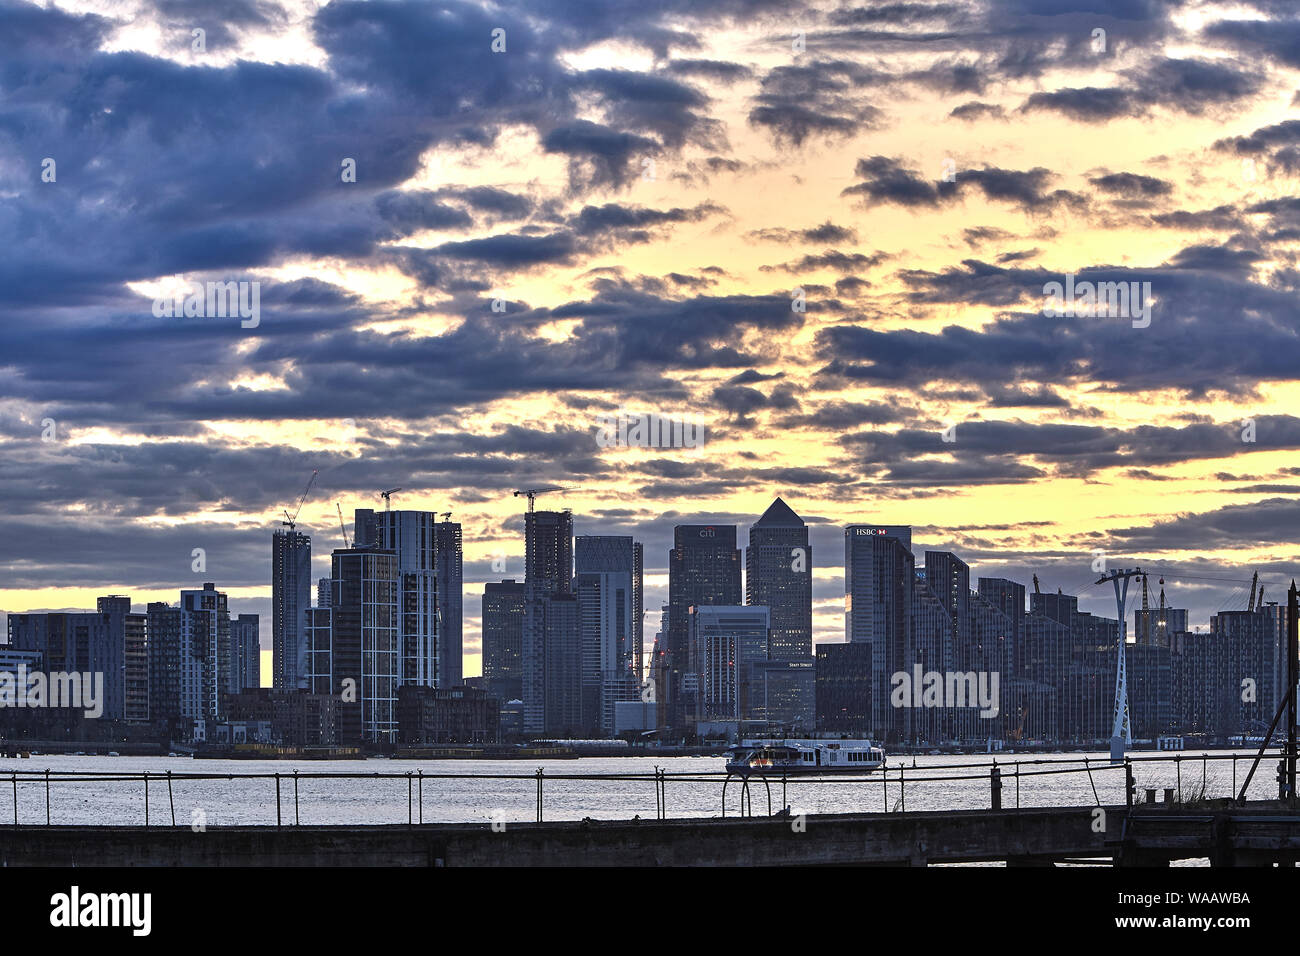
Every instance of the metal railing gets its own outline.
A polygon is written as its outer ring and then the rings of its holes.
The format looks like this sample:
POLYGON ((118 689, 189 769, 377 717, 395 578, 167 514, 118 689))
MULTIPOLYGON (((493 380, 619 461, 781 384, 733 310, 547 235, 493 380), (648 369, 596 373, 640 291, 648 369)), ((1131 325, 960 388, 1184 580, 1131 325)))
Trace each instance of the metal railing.
MULTIPOLYGON (((580 782, 596 785, 625 782, 653 785, 656 820, 668 820, 668 786, 695 783, 721 785, 723 818, 727 816, 727 791, 734 777, 740 785, 740 817, 754 816, 750 784, 761 781, 767 793, 768 816, 772 815, 772 786, 781 784, 781 814, 789 812, 788 796, 790 787, 880 786, 883 813, 907 812, 907 791, 937 784, 987 785, 991 809, 1003 809, 1002 790, 1014 781, 1014 809, 1021 809, 1021 779, 1087 775, 1096 807, 1104 805, 1097 787, 1097 775, 1124 771, 1124 803, 1130 807, 1143 801, 1136 796, 1138 774, 1152 764, 1174 764, 1176 786, 1165 790, 1167 801, 1176 791, 1178 804, 1184 802, 1184 768, 1199 764, 1200 784, 1191 791, 1192 803, 1210 798, 1209 764, 1230 761, 1232 769, 1231 797, 1236 798, 1238 761, 1252 762, 1253 757, 1240 754, 1170 754, 1130 755, 1120 763, 1092 756, 1043 758, 983 763, 898 764, 871 771, 841 772, 825 776, 752 771, 743 776, 725 771, 670 771, 657 766, 650 772, 610 773, 553 773, 540 768, 531 773, 458 773, 414 771, 271 771, 255 772, 55 770, 0 770, 0 776, 9 775, 12 793, 12 820, 0 826, 23 826, 19 812, 19 787, 44 784, 45 826, 54 824, 51 802, 52 787, 69 783, 140 786, 146 826, 154 825, 150 791, 165 785, 169 824, 175 827, 176 791, 179 785, 233 780, 255 787, 259 781, 274 787, 277 827, 286 826, 286 786, 292 786, 292 825, 301 825, 300 782, 342 780, 407 781, 408 825, 424 825, 426 784, 441 781, 505 781, 535 787, 535 820, 545 821, 545 783, 580 782), (890 806, 891 787, 896 797, 890 806)), ((1157 788, 1145 788, 1152 797, 1157 788)))

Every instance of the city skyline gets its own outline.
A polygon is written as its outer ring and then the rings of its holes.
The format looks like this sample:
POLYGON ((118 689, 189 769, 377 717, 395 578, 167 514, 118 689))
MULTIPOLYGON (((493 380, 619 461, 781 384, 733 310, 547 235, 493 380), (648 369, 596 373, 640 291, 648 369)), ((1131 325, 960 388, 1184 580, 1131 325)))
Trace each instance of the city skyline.
POLYGON ((1199 628, 1259 571, 1275 601, 1293 572, 1300 515, 1294 184, 1300 68, 1289 40, 1300 21, 1275 0, 1192 6, 1155 0, 849 5, 751 0, 557 5, 277 0, 255 3, 0 2, 0 155, 0 313, 0 613, 89 608, 106 592, 128 593, 139 607, 214 580, 236 608, 273 627, 267 539, 319 471, 296 524, 312 537, 314 583, 343 539, 336 511, 382 507, 378 492, 398 486, 395 507, 452 514, 463 530, 465 675, 479 674, 480 597, 487 581, 524 577, 521 489, 554 483, 539 506, 572 508, 578 533, 632 535, 643 544, 647 644, 667 594, 667 552, 677 523, 750 524, 779 495, 807 521, 813 554, 813 643, 843 640, 840 529, 859 521, 912 526, 919 549, 955 551, 977 574, 1081 592, 1083 607, 1106 614, 1107 595, 1089 584, 1095 548, 1113 565, 1173 566, 1190 575, 1165 587, 1199 628), (191 284, 230 285, 256 315, 176 312, 191 284), (1124 308, 1114 318, 1091 314, 1086 283, 1122 283, 1124 308), (654 440, 617 422, 646 415, 667 426, 654 440))
MULTIPOLYGON (((844 536, 847 526, 820 525, 796 507, 793 518, 807 522, 810 534, 809 558, 818 557, 811 564, 813 583, 814 646, 846 641, 844 607, 845 581, 843 560, 833 560, 844 553, 844 536)), ((1245 607, 1251 580, 1247 577, 1237 582, 1206 580, 1199 566, 1186 575, 1165 565, 1105 556, 1107 567, 1142 566, 1149 575, 1151 604, 1155 608, 1163 577, 1169 607, 1191 608, 1186 625, 1193 630, 1205 630, 1210 616, 1220 610, 1239 610, 1245 607), (1201 601, 1187 599, 1198 592, 1202 595, 1201 601)), ((1090 611, 1100 617, 1114 618, 1114 600, 1107 587, 1095 586, 1099 573, 1093 569, 1097 557, 1092 552, 1079 557, 1069 578, 1049 578, 1033 569, 1037 566, 1005 561, 969 561, 972 591, 976 578, 1010 578, 1032 595, 1032 578, 1037 573, 1044 593, 1055 593, 1058 587, 1065 595, 1078 600, 1080 610, 1090 611), (1006 568, 1024 568, 1023 578, 1006 568)), ((660 627, 660 608, 669 605, 667 554, 670 548, 665 548, 662 569, 651 573, 647 567, 643 617, 645 633, 644 653, 648 656, 654 636, 660 627)), ((777 505, 784 505, 784 512, 792 509, 778 496, 750 515, 731 515, 732 521, 685 521, 672 527, 734 526, 739 556, 740 596, 748 589, 748 572, 743 557, 752 527, 777 505)), ((271 686, 275 666, 271 643, 270 599, 238 599, 231 597, 232 620, 240 614, 261 613, 262 636, 261 673, 266 686, 271 686)), ((521 535, 519 555, 506 555, 503 573, 495 571, 482 583, 466 580, 467 587, 477 585, 477 590, 466 592, 466 597, 473 597, 473 607, 479 607, 483 586, 515 577, 521 584, 524 578, 523 540, 521 535)), ((481 676, 482 613, 464 617, 466 635, 473 639, 466 642, 465 661, 475 661, 465 668, 465 677, 481 676)), ((134 607, 142 609, 149 602, 175 603, 175 591, 202 587, 201 583, 178 583, 169 596, 166 588, 147 599, 128 593, 134 607)), ((918 570, 924 569, 926 552, 948 553, 951 549, 909 537, 906 542, 918 570)), ((573 515, 573 540, 583 536, 607 536, 615 533, 590 526, 579 513, 573 515)), ((1133 642, 1137 636, 1136 616, 1140 610, 1140 588, 1130 600, 1126 617, 1128 641, 1133 642)), ((1272 585, 1268 600, 1283 600, 1285 582, 1281 571, 1272 576, 1261 574, 1261 584, 1272 585)), ((854 521, 863 527, 904 528, 915 535, 916 526, 854 521)), ((28 608, 32 613, 84 611, 88 608, 28 608)), ((98 589, 89 606, 105 593, 130 592, 125 586, 98 589)), ((330 567, 334 547, 313 556, 330 567)), ((644 536, 637 526, 618 525, 640 541, 644 536)), ((228 594, 237 589, 224 587, 217 578, 219 590, 228 594)), ((195 572, 195 579, 209 580, 213 576, 195 572)), ((267 576, 270 581, 273 563, 267 560, 267 576)), ((955 554, 965 562, 969 556, 958 550, 955 554)), ((393 509, 415 513, 415 509, 393 509)), ((350 537, 356 533, 349 524, 350 537)), ((310 528, 301 530, 310 537, 310 528)), ((653 549, 644 549, 653 556, 653 549)))

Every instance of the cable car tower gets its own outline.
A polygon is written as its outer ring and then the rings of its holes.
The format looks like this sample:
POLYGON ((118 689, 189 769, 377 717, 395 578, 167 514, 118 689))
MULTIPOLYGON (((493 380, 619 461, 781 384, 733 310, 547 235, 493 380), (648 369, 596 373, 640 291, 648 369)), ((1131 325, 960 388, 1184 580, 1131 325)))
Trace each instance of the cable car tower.
POLYGON ((1101 584, 1111 580, 1114 587, 1118 616, 1119 628, 1113 726, 1110 744, 1110 755, 1112 763, 1123 762, 1126 747, 1132 745, 1132 732, 1127 690, 1126 655, 1126 603, 1129 580, 1135 577, 1141 578, 1144 574, 1139 568, 1127 569, 1118 569, 1102 576, 1096 583, 1101 584))

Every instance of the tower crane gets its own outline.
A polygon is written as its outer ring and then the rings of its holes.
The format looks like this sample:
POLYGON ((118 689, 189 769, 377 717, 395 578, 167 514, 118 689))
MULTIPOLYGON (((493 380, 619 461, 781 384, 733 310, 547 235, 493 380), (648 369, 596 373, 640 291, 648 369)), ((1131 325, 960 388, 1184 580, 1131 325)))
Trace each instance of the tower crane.
POLYGON ((1252 610, 1255 602, 1256 589, 1258 581, 1258 573, 1256 570, 1252 577, 1251 587, 1247 605, 1247 610, 1252 610))
POLYGON ((341 511, 341 507, 337 501, 336 504, 336 510, 338 514, 342 534, 345 544, 345 549, 350 549, 352 546, 349 541, 344 520, 341 511))
POLYGON ((1032 581, 1034 589, 1034 594, 1041 594, 1038 577, 1035 573, 1032 577, 1032 581))
POLYGON ((440 513, 444 521, 449 521, 452 516, 452 512, 447 512, 443 513, 440 513))
POLYGON ((286 526, 292 531, 295 529, 297 517, 315 482, 318 472, 314 470, 310 479, 307 485, 299 499, 295 510, 291 516, 287 510, 283 511, 287 520, 280 523, 286 526))
POLYGON ((519 490, 513 492, 514 497, 526 496, 528 500, 528 513, 534 512, 534 502, 537 495, 547 492, 564 490, 557 486, 545 486, 539 488, 519 490))
POLYGON ((402 491, 403 489, 399 487, 380 492, 381 497, 385 500, 385 510, 387 511, 391 510, 391 495, 398 492, 402 491))

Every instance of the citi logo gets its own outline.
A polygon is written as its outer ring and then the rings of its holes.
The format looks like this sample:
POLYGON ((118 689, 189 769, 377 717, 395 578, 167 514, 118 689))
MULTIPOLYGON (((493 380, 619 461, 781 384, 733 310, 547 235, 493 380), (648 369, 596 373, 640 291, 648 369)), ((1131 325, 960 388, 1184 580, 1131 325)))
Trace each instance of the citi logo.
POLYGON ((711 538, 716 537, 716 530, 711 527, 703 529, 699 532, 699 536, 703 538, 711 538))
POLYGON ((73 885, 68 893, 56 893, 51 898, 52 911, 50 917, 50 926, 71 928, 84 927, 130 927, 136 937, 149 936, 151 929, 151 893, 81 893, 78 886, 73 885))

